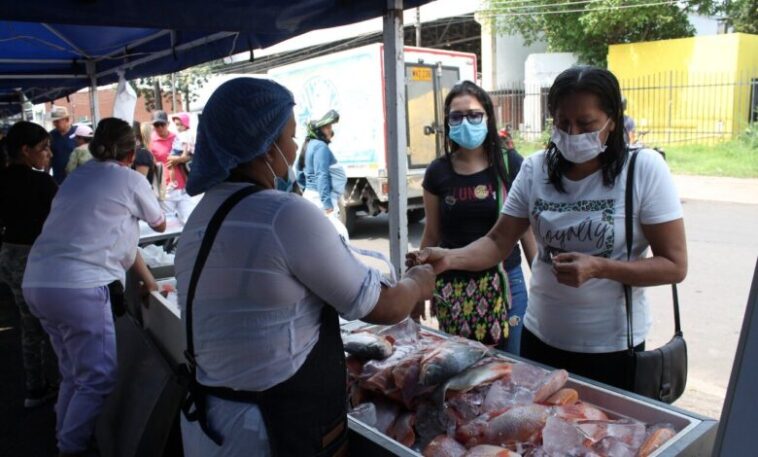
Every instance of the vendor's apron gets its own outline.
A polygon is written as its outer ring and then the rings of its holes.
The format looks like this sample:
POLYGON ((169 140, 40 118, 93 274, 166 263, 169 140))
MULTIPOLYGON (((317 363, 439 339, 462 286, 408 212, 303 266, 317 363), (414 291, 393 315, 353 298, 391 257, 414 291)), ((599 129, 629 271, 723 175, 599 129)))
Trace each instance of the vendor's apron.
POLYGON ((338 456, 347 454, 346 393, 346 368, 337 312, 329 305, 323 307, 318 341, 299 370, 287 380, 265 391, 240 391, 225 387, 205 386, 197 383, 192 326, 192 305, 198 280, 216 235, 224 218, 238 202, 260 189, 255 185, 236 192, 219 207, 208 225, 194 266, 188 291, 185 315, 187 339, 187 366, 189 373, 189 394, 183 408, 186 418, 190 421, 198 421, 202 429, 216 444, 221 445, 224 438, 215 431, 206 414, 206 397, 210 395, 227 400, 255 404, 260 410, 265 423, 273 456, 338 456))

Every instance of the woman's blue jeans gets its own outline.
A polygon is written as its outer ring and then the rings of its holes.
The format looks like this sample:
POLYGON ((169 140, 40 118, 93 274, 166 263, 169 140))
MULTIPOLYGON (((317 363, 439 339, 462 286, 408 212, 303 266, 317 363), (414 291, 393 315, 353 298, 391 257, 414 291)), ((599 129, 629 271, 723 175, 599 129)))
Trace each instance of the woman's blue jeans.
POLYGON ((520 355, 520 347, 521 335, 523 328, 523 320, 528 304, 528 298, 527 289, 521 264, 507 270, 508 279, 510 286, 512 300, 509 315, 509 336, 502 350, 516 355, 520 355))

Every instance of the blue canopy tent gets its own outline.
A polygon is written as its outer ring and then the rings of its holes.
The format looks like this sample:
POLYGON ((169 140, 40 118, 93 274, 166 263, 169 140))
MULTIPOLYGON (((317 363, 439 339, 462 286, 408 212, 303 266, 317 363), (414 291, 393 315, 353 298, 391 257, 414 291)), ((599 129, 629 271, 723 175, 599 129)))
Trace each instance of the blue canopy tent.
MULTIPOLYGON (((386 138, 390 192, 390 254, 397 273, 402 271, 407 248, 406 179, 407 170, 403 38, 403 9, 419 6, 432 0, 294 0, 286 2, 274 0, 193 0, 156 2, 152 0, 36 0, 32 2, 0 1, 0 115, 3 107, 18 110, 24 97, 34 103, 54 100, 86 87, 92 88, 116 81, 121 70, 129 79, 169 73, 235 53, 265 47, 309 31, 349 24, 380 16, 384 16, 386 138)), ((91 90, 92 113, 97 120, 96 90, 91 90)))
POLYGON ((223 32, 186 32, 164 29, 128 28, 0 21, 0 94, 11 97, 2 107, 18 110, 21 93, 34 104, 56 99, 86 87, 117 82, 120 70, 129 79, 173 72, 211 60, 257 47, 250 34, 223 32))
MULTIPOLYGON (((43 0, 31 2, 1 2, 0 7, 0 89, 0 110, 10 108, 18 110, 22 92, 33 104, 53 100, 87 87, 118 81, 118 72, 123 70, 127 79, 168 73, 240 52, 263 48, 312 30, 347 24, 382 15, 387 9, 385 3, 369 0, 355 1, 313 0, 282 3, 268 0, 206 2, 197 0, 156 2, 144 0, 126 2, 109 1, 55 1, 43 0)), ((409 0, 405 7, 415 6, 429 1, 409 0)))

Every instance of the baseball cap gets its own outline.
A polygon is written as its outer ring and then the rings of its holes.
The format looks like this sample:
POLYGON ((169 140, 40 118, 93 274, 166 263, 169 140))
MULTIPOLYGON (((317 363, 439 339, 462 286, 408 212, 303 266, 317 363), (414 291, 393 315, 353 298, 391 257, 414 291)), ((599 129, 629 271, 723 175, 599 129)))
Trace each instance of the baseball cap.
POLYGON ((92 128, 84 124, 80 124, 76 126, 75 132, 68 137, 71 138, 80 137, 87 138, 92 138, 94 135, 92 128))
POLYGON ((158 110, 153 112, 152 118, 152 122, 153 124, 160 123, 168 124, 168 117, 166 112, 162 110, 158 110))

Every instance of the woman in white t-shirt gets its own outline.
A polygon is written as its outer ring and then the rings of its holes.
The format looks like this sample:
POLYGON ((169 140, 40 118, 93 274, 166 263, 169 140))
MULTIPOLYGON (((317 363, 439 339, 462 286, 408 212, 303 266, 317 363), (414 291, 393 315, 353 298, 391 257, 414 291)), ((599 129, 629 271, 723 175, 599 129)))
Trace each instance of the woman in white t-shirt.
POLYGON ((59 361, 61 380, 56 408, 58 445, 61 456, 83 455, 89 450, 95 423, 107 396, 116 385, 116 345, 109 284, 117 281, 124 285, 126 269, 132 268, 149 290, 158 288, 138 252, 139 220, 144 220, 156 231, 165 231, 165 219, 156 197, 144 176, 130 168, 134 158, 136 142, 131 126, 120 119, 108 118, 99 123, 89 149, 94 159, 77 168, 59 189, 52 203, 50 213, 30 252, 23 280, 23 293, 31 311, 37 317, 48 334, 59 361))
POLYGON ((558 76, 548 95, 548 106, 555 123, 548 149, 525 160, 496 225, 486 236, 460 249, 429 248, 408 255, 408 264, 432 263, 437 273, 449 270, 479 271, 502 261, 530 226, 538 243, 538 256, 534 263, 530 291, 530 304, 526 314, 521 343, 521 356, 626 389, 631 389, 633 371, 628 369, 625 303, 622 283, 634 286, 635 350, 642 350, 651 319, 643 287, 682 282, 687 272, 687 255, 682 209, 671 175, 664 161, 654 150, 639 150, 637 159, 633 195, 634 236, 631 262, 626 260, 624 199, 629 155, 624 140, 623 111, 618 81, 613 74, 604 69, 582 66, 566 70, 558 76), (653 256, 645 255, 650 246, 653 256))

